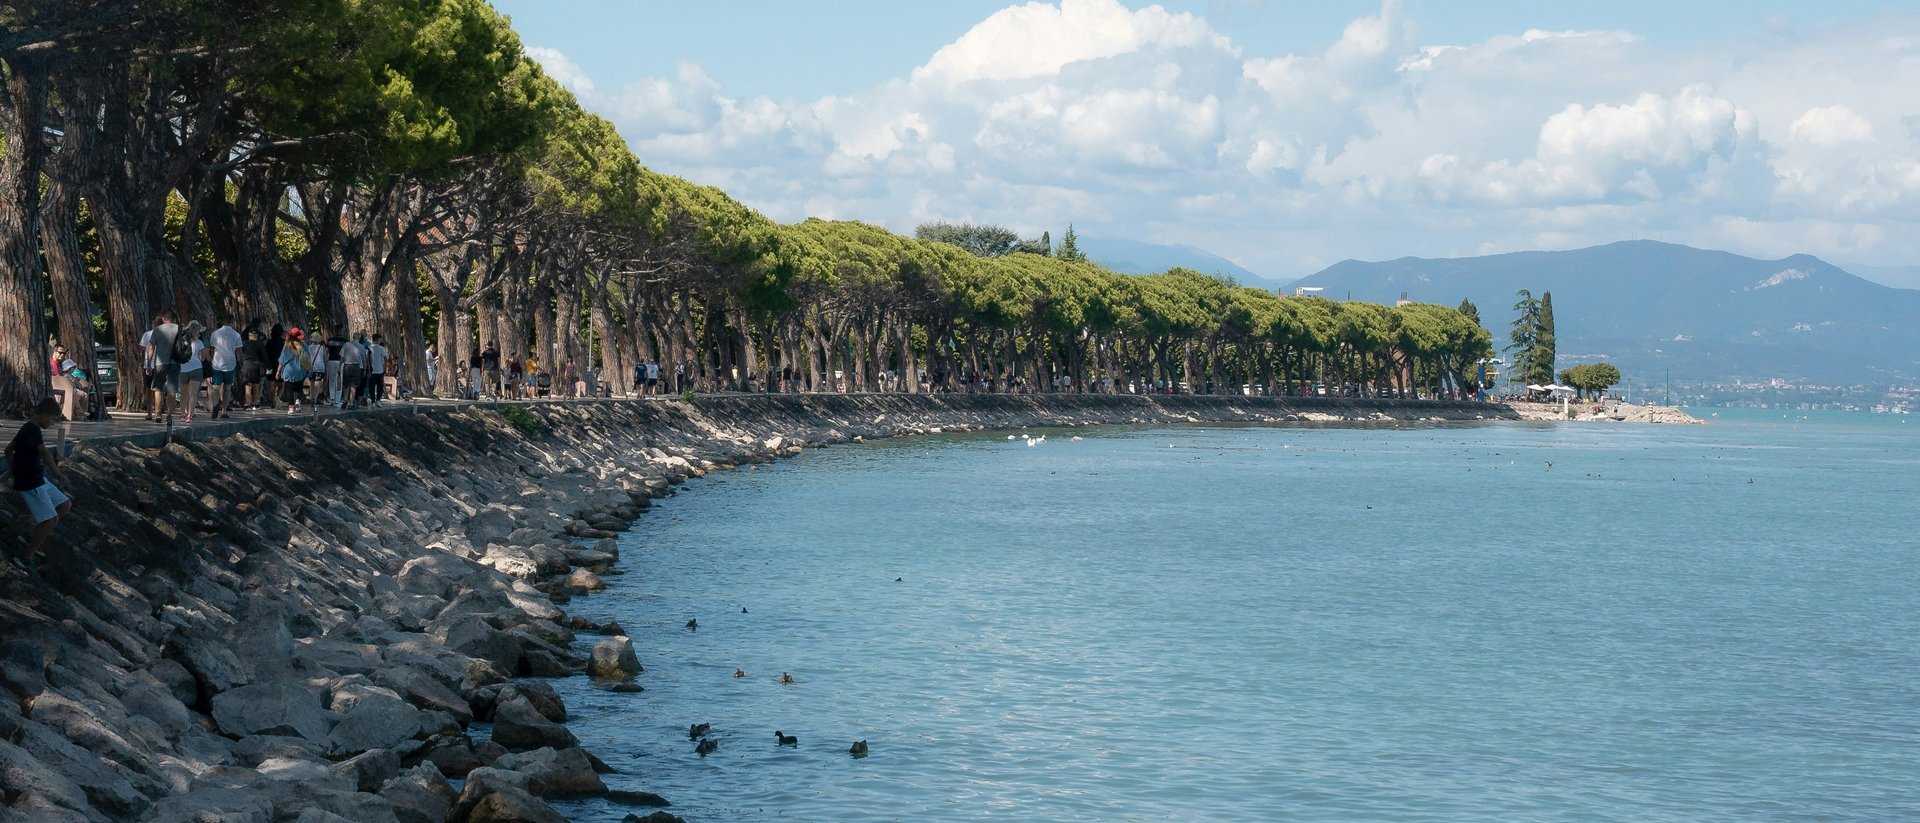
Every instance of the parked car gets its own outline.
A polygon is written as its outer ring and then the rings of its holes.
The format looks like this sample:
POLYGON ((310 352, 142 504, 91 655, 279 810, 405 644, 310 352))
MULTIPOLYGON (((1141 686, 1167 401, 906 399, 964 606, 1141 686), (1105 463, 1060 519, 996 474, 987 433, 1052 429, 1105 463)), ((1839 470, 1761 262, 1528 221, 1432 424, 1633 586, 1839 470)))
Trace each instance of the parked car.
POLYGON ((116 362, 117 350, 115 346, 96 344, 95 348, 96 364, 96 372, 93 376, 94 391, 109 407, 117 402, 118 371, 116 362))

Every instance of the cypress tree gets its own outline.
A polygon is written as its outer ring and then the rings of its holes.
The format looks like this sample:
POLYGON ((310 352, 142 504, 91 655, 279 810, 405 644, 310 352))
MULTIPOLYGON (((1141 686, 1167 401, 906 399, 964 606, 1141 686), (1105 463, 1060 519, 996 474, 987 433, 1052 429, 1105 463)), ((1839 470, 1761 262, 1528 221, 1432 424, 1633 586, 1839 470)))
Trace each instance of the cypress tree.
POLYGON ((1554 368, 1557 358, 1553 309, 1550 292, 1544 292, 1540 300, 1529 360, 1529 381, 1541 383, 1551 383, 1555 376, 1554 368))

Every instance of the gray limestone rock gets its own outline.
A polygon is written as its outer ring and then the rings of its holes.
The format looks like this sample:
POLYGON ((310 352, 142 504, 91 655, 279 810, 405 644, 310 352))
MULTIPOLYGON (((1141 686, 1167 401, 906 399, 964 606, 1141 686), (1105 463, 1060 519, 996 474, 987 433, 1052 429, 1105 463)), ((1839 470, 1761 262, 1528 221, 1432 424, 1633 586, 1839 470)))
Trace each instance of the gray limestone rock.
POLYGON ((163 685, 176 700, 186 705, 193 705, 198 700, 198 684, 193 674, 177 661, 163 658, 149 667, 148 672, 163 685))
POLYGON ((333 765, 334 774, 346 778, 361 792, 375 792, 401 773, 401 762, 399 756, 391 749, 373 749, 333 765))
POLYGON ((542 797, 571 796, 603 794, 608 790, 585 751, 579 748, 563 749, 542 748, 536 750, 503 756, 494 764, 495 768, 514 770, 529 775, 529 792, 542 797))
POLYGON ((379 748, 390 748, 414 737, 421 729, 421 712, 392 695, 388 694, 370 694, 360 700, 332 730, 328 736, 329 750, 336 755, 367 751, 379 748))
POLYGON ((388 666, 375 671, 371 676, 374 682, 393 690, 415 706, 424 710, 445 712, 463 728, 475 718, 469 704, 441 681, 424 671, 408 666, 388 666))
POLYGON ((478 616, 469 615, 457 618, 449 623, 437 623, 429 634, 450 649, 465 655, 491 663, 502 671, 511 672, 517 668, 521 653, 520 645, 512 638, 496 629, 478 616))
POLYGON ((512 751, 524 751, 543 747, 568 748, 578 746, 578 740, 568 729, 543 717, 526 698, 516 697, 498 702, 494 715, 492 740, 512 751))
POLYGON ((568 716, 564 701, 551 684, 540 681, 521 681, 504 685, 499 689, 496 701, 516 698, 523 698, 530 702, 541 716, 556 723, 567 722, 568 716))
POLYGON ((591 676, 607 678, 631 678, 643 670, 633 649, 631 639, 626 636, 616 636, 602 639, 594 646, 589 664, 588 671, 591 676))
POLYGON ((129 712, 153 720, 171 737, 177 737, 192 726, 193 719, 191 711, 167 688, 141 683, 131 686, 121 694, 120 701, 129 712))
POLYGON ((324 748, 320 743, 297 736, 269 735, 256 735, 242 738, 232 746, 231 756, 240 765, 253 768, 270 759, 283 758, 298 758, 318 761, 324 759, 324 748))
POLYGON ((473 806, 464 818, 467 823, 566 823, 566 819, 545 803, 524 790, 507 787, 486 795, 473 806))
POLYGON ((490 504, 476 512, 467 522, 465 530, 469 542, 476 547, 506 541, 517 527, 513 513, 505 507, 497 504, 490 504))
POLYGON ((13 799, 7 802, 17 811, 24 812, 28 809, 43 810, 47 819, 72 819, 105 821, 106 817, 91 809, 85 790, 70 778, 25 750, 0 739, 0 784, 13 799))
POLYGON ((318 694, 301 684, 283 682, 244 686, 217 694, 213 699, 212 714, 221 731, 235 737, 259 734, 295 735, 311 740, 326 740, 330 725, 322 711, 318 694))
POLYGON ((378 790, 379 795, 392 803, 400 823, 444 823, 458 798, 457 794, 439 770, 429 762, 392 778, 378 790))
POLYGON ((587 569, 582 568, 574 570, 567 578, 567 584, 575 590, 584 592, 605 590, 606 585, 600 577, 587 569))

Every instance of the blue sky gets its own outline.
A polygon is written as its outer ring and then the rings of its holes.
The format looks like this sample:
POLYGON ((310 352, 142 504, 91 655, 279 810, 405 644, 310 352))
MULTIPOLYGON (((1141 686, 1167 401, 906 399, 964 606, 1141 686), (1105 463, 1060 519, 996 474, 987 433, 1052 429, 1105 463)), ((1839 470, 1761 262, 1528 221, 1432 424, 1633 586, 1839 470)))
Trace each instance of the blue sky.
POLYGON ((1606 3, 1193 0, 1151 4, 1110 0, 793 3, 752 0, 698 4, 603 0, 494 0, 549 72, 618 126, 648 166, 718 186, 777 219, 857 218, 906 232, 923 219, 971 219, 1057 233, 1070 221, 1086 232, 1202 246, 1269 276, 1298 276, 1345 257, 1449 256, 1649 237, 1774 257, 1806 250, 1833 259, 1894 265, 1920 262, 1920 243, 1907 228, 1920 216, 1920 7, 1879 1, 1612 0, 1606 3))

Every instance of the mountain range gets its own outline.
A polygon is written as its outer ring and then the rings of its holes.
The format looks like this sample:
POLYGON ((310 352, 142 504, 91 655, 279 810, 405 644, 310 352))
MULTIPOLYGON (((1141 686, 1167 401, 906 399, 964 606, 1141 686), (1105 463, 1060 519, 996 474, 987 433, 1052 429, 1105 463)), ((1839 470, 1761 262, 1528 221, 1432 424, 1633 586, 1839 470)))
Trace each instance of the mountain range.
POLYGON ((1670 371, 1673 379, 1720 383, 1736 379, 1784 379, 1819 385, 1912 383, 1920 379, 1920 291, 1881 286, 1808 254, 1770 261, 1654 241, 1628 241, 1582 249, 1443 259, 1405 258, 1382 262, 1342 261, 1291 285, 1323 288, 1323 297, 1392 303, 1401 298, 1452 306, 1471 299, 1499 346, 1504 344, 1518 290, 1553 294, 1560 368, 1604 358, 1645 382, 1670 371))
POLYGON ((1241 285, 1275 291, 1285 285, 1285 281, 1272 279, 1252 272, 1224 257, 1187 245, 1162 245, 1127 239, 1078 236, 1076 241, 1081 251, 1110 270, 1125 274, 1155 274, 1177 267, 1187 268, 1206 274, 1226 277, 1241 285))

